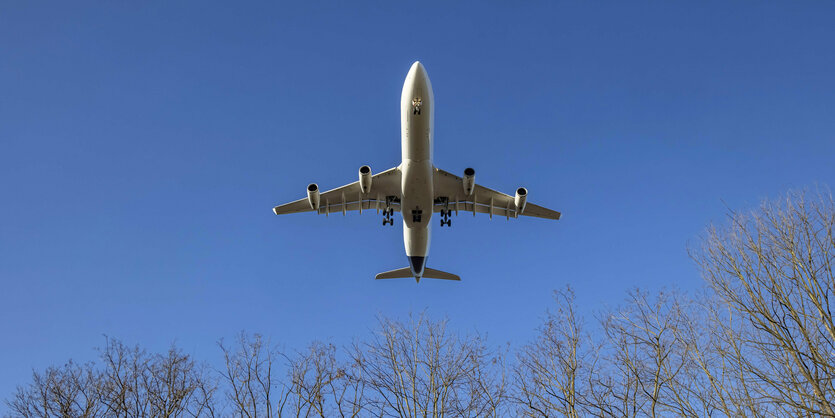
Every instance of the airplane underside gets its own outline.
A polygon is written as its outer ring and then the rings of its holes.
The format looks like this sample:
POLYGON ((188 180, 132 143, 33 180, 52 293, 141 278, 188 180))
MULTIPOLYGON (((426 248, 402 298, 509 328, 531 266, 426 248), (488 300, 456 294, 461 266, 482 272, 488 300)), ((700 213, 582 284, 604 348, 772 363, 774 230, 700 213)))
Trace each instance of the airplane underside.
POLYGON ((434 108, 434 95, 426 70, 420 62, 414 62, 406 77, 401 95, 401 140, 402 164, 374 175, 367 164, 359 168, 359 181, 321 193, 316 183, 308 185, 306 198, 274 207, 275 215, 311 211, 328 216, 332 213, 374 210, 383 216, 382 225, 394 226, 394 212, 400 212, 403 219, 404 246, 409 266, 377 274, 375 279, 414 278, 418 284, 421 278, 460 280, 460 276, 426 267, 431 238, 431 219, 434 213, 438 213, 441 227, 452 225, 451 216, 464 212, 488 214, 491 219, 496 215, 514 219, 521 215, 558 220, 561 213, 527 202, 527 189, 520 187, 512 196, 475 184, 475 170, 467 167, 461 177, 439 169, 433 165, 434 108))

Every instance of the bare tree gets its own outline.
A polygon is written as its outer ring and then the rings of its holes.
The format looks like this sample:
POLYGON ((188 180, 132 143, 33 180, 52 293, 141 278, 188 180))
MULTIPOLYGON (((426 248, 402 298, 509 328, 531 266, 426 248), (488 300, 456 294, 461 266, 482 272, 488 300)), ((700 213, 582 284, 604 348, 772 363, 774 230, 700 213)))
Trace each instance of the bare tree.
POLYGON ((508 389, 505 349, 489 349, 481 335, 460 336, 448 330, 446 321, 434 321, 422 313, 403 321, 380 317, 373 333, 342 350, 330 343, 313 342, 306 350, 286 355, 259 336, 242 333, 231 347, 219 341, 225 367, 214 376, 174 346, 165 354, 153 354, 108 338, 101 352, 101 365, 68 363, 33 375, 32 383, 19 387, 7 404, 14 416, 33 417, 62 416, 94 417, 195 416, 233 415, 242 417, 315 416, 471 417, 515 415, 536 416, 753 416, 835 416, 835 321, 832 314, 835 295, 835 203, 830 195, 789 194, 783 202, 767 203, 752 213, 732 213, 729 226, 709 229, 698 251, 691 251, 709 286, 694 299, 678 292, 631 292, 625 304, 600 316, 590 332, 576 311, 571 288, 555 292, 556 310, 547 314, 536 338, 518 350, 511 366, 512 391, 508 389), (217 375, 226 395, 220 409, 213 398, 218 385, 217 375))
POLYGON ((698 415, 743 416, 763 417, 777 415, 779 410, 773 405, 758 398, 752 389, 757 383, 756 379, 748 375, 738 367, 743 354, 740 343, 749 331, 749 327, 713 293, 709 289, 689 301, 690 305, 687 314, 674 330, 677 338, 688 350, 688 362, 676 379, 671 382, 671 387, 676 391, 676 395, 685 399, 693 411, 702 410, 698 415))
POLYGON ((649 298, 646 292, 636 290, 631 292, 627 304, 621 308, 606 315, 602 323, 605 336, 609 339, 611 349, 609 361, 624 379, 619 391, 612 388, 612 396, 621 402, 613 403, 611 413, 617 410, 617 415, 628 416, 645 415, 655 417, 664 411, 678 415, 691 416, 704 415, 704 411, 694 405, 682 380, 682 371, 690 367, 690 347, 681 340, 678 331, 687 320, 688 312, 682 302, 683 297, 675 292, 659 292, 655 298, 649 298))
POLYGON ((150 355, 137 347, 128 347, 119 341, 107 338, 105 345, 100 351, 102 367, 98 369, 94 363, 79 365, 71 361, 62 368, 49 367, 44 373, 33 372, 33 380, 28 387, 20 387, 12 400, 6 402, 15 416, 32 417, 60 416, 67 417, 97 417, 101 416, 146 417, 214 416, 213 394, 215 389, 214 381, 204 369, 173 345, 165 355, 150 355))
POLYGON ((213 394, 216 388, 215 383, 202 366, 197 365, 189 356, 184 354, 177 348, 172 346, 167 353, 153 355, 143 383, 146 387, 152 409, 151 416, 177 417, 182 416, 214 416, 213 394))
POLYGON ((312 343, 307 350, 289 356, 266 344, 261 336, 241 334, 235 346, 229 347, 220 342, 225 360, 225 369, 221 373, 227 389, 228 409, 237 416, 334 416, 351 417, 372 415, 379 416, 497 416, 505 403, 503 353, 487 349, 480 336, 460 338, 446 333, 446 321, 434 322, 422 315, 407 323, 381 318, 379 329, 370 340, 355 343, 350 349, 348 362, 340 361, 338 349, 333 345, 319 342, 312 343), (283 383, 279 376, 287 376, 287 381, 283 383))
POLYGON ((745 395, 762 410, 764 402, 777 413, 792 416, 818 415, 835 416, 833 379, 835 375, 835 324, 832 313, 833 309, 835 246, 835 207, 831 194, 811 196, 804 192, 789 193, 783 202, 765 203, 756 211, 749 213, 730 213, 731 224, 724 228, 711 228, 704 239, 701 248, 693 254, 710 286, 729 309, 729 316, 736 319, 736 325, 722 327, 726 336, 722 359, 744 380, 745 395))
POLYGON ((356 378, 362 381, 366 389, 366 400, 365 409, 374 416, 420 417, 467 416, 497 416, 501 413, 504 403, 506 383, 503 370, 497 370, 502 364, 501 353, 487 349, 482 338, 478 336, 462 338, 447 332, 446 321, 432 321, 423 314, 411 317, 406 323, 380 317, 379 327, 369 341, 355 343, 350 353, 359 373, 356 378))
POLYGON ((648 293, 636 290, 632 292, 624 305, 603 315, 594 333, 583 331, 583 322, 576 312, 573 291, 567 289, 555 292, 556 311, 548 313, 537 337, 517 351, 517 361, 513 368, 514 378, 513 400, 517 407, 517 415, 536 416, 643 416, 676 415, 680 416, 745 415, 761 416, 766 410, 757 407, 741 391, 745 386, 723 362, 722 351, 729 348, 721 327, 717 326, 721 309, 712 301, 691 299, 678 292, 661 292, 651 298, 648 293))
POLYGON ((294 358, 291 364, 290 376, 292 383, 291 387, 296 401, 294 406, 298 415, 309 416, 313 415, 323 417, 329 416, 352 417, 358 416, 363 406, 363 382, 353 375, 356 371, 348 369, 338 361, 336 347, 332 344, 313 342, 306 352, 298 353, 294 358))
POLYGON ((237 338, 236 345, 232 347, 226 346, 222 339, 218 344, 224 356, 225 370, 221 372, 222 378, 227 387, 227 398, 232 415, 243 417, 280 417, 292 391, 291 387, 281 382, 278 372, 279 361, 286 361, 287 357, 275 347, 269 345, 260 334, 255 334, 251 337, 242 331, 237 338))
POLYGON ((585 362, 592 353, 588 334, 584 334, 582 320, 577 317, 574 306, 575 295, 569 286, 564 289, 554 292, 554 299, 557 305, 557 312, 548 312, 543 325, 539 328, 539 334, 534 341, 520 348, 517 353, 513 376, 514 391, 513 400, 517 405, 519 414, 545 417, 559 415, 578 418, 583 410, 583 399, 586 395, 584 373, 587 369, 585 362))
POLYGON ((103 410, 98 400, 98 375, 91 363, 80 365, 70 361, 61 368, 49 367, 42 373, 33 372, 33 381, 27 386, 18 388, 13 398, 6 402, 14 416, 29 417, 67 416, 89 418, 103 416, 103 410))
POLYGON ((108 338, 100 354, 103 364, 103 369, 99 375, 99 399, 104 408, 105 415, 129 417, 162 416, 166 417, 189 416, 214 416, 213 396, 216 386, 214 380, 203 367, 197 364, 188 356, 172 345, 166 354, 149 354, 138 346, 128 347, 120 341, 108 338))

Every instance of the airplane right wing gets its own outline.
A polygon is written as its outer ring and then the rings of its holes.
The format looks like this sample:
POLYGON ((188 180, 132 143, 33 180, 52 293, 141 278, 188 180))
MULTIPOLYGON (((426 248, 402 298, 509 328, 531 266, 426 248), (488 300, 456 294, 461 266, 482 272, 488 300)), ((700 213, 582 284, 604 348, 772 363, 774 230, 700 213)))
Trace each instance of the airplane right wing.
MULTIPOLYGON (((521 211, 517 211, 515 197, 475 184, 471 194, 467 195, 464 189, 464 179, 451 173, 436 168, 434 177, 435 199, 434 212, 439 212, 443 210, 453 211, 457 214, 458 210, 476 213, 485 213, 491 215, 503 216, 507 218, 516 218, 521 215, 556 220, 560 219, 562 213, 540 206, 526 202, 521 211)), ((524 193, 526 198, 527 192, 524 188, 524 193)))

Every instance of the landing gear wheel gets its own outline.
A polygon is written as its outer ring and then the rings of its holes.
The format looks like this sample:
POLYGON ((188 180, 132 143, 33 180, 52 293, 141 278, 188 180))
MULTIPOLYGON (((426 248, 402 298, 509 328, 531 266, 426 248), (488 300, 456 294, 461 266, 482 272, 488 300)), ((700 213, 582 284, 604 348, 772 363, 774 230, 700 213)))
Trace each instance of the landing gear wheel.
POLYGON ((388 224, 393 226, 393 215, 394 211, 393 208, 384 208, 383 211, 383 219, 382 223, 384 226, 388 224))
POLYGON ((447 209, 441 209, 440 212, 440 218, 441 216, 440 223, 441 227, 445 226, 451 226, 451 222, 450 218, 452 213, 451 210, 447 209))

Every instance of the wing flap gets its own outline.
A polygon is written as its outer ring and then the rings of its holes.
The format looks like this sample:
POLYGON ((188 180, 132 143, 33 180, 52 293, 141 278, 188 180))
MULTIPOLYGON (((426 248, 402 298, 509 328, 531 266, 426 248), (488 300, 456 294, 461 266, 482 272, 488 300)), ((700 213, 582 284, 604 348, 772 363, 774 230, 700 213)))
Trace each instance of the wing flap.
MULTIPOLYGON (((453 211, 464 212, 461 214, 472 213, 476 213, 491 214, 490 205, 476 204, 472 202, 457 202, 457 209, 455 203, 450 203, 448 208, 453 211)), ((509 209, 497 207, 494 206, 492 210, 492 215, 500 216, 510 218, 515 218, 516 217, 515 207, 509 209)), ((437 213, 444 209, 445 206, 441 204, 436 204, 433 209, 433 213, 437 213)))
MULTIPOLYGON (((338 214, 343 212, 343 205, 345 212, 352 211, 360 211, 360 206, 363 212, 369 210, 375 211, 379 209, 381 210, 385 208, 385 203, 384 198, 381 202, 376 199, 368 199, 370 200, 347 202, 344 203, 340 202, 320 202, 318 214, 338 214)), ((392 208, 395 212, 400 212, 400 205, 397 203, 390 203, 388 207, 392 208)))

